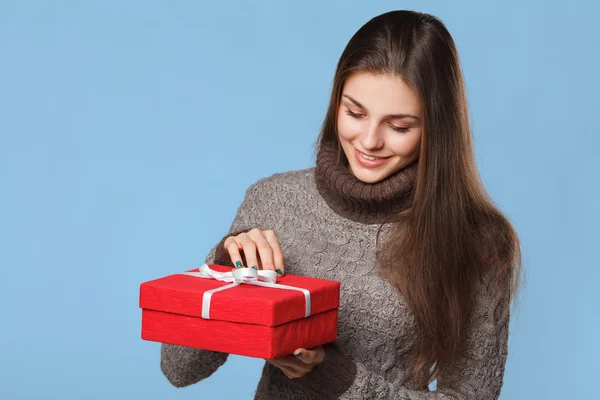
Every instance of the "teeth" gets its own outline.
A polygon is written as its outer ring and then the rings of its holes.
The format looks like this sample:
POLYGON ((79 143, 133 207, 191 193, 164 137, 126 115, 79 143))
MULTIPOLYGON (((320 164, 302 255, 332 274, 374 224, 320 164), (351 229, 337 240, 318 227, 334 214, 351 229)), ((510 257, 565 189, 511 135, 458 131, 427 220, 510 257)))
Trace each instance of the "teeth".
POLYGON ((365 154, 361 153, 361 156, 366 159, 369 160, 376 160, 377 158, 366 156, 365 154))

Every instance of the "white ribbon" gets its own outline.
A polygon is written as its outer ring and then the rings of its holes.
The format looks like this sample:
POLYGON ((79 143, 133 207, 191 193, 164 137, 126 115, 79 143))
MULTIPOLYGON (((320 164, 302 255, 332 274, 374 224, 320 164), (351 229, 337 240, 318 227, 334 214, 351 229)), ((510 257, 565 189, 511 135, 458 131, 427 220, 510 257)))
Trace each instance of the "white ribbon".
POLYGON ((277 272, 269 270, 256 270, 252 268, 241 268, 235 269, 229 272, 222 273, 209 268, 208 264, 204 263, 197 272, 193 271, 179 273, 201 278, 214 279, 225 282, 232 282, 231 284, 207 291, 203 294, 202 311, 202 318, 211 319, 209 314, 212 294, 224 290, 230 289, 243 283, 273 288, 301 291, 305 297, 305 318, 311 315, 311 299, 310 292, 306 289, 292 286, 277 284, 277 272))

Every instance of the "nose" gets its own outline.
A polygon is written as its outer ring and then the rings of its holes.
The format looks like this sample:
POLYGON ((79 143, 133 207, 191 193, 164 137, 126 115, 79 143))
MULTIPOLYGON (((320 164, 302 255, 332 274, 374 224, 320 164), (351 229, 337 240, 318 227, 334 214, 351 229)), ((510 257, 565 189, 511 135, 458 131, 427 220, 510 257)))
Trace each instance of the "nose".
POLYGON ((384 144, 384 140, 383 136, 380 131, 378 126, 375 122, 369 125, 368 130, 361 135, 360 142, 365 150, 374 150, 381 149, 384 144))

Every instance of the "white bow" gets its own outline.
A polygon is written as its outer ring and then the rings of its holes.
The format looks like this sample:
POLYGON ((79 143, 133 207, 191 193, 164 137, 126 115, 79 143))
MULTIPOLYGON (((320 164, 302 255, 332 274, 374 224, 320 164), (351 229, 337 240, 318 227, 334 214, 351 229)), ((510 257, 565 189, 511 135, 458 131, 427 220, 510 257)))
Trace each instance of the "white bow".
POLYGON ((306 289, 292 286, 277 284, 277 272, 269 270, 256 270, 252 268, 240 268, 224 273, 212 270, 205 262, 197 271, 191 271, 179 273, 200 278, 213 279, 225 282, 232 282, 231 284, 207 291, 203 294, 202 311, 202 318, 210 319, 210 305, 213 292, 214 293, 232 288, 241 284, 250 284, 260 286, 289 290, 295 290, 303 292, 305 299, 305 317, 311 316, 311 299, 310 292, 306 289))

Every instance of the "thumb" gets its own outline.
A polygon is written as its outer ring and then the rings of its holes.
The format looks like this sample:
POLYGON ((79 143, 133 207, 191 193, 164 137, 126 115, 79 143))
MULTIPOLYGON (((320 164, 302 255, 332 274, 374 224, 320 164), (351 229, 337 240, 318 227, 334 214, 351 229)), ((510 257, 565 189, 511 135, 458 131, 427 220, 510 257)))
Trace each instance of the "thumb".
POLYGON ((320 359, 321 356, 318 350, 318 348, 314 350, 310 350, 303 348, 299 348, 294 352, 294 356, 306 364, 312 364, 317 363, 320 359))

